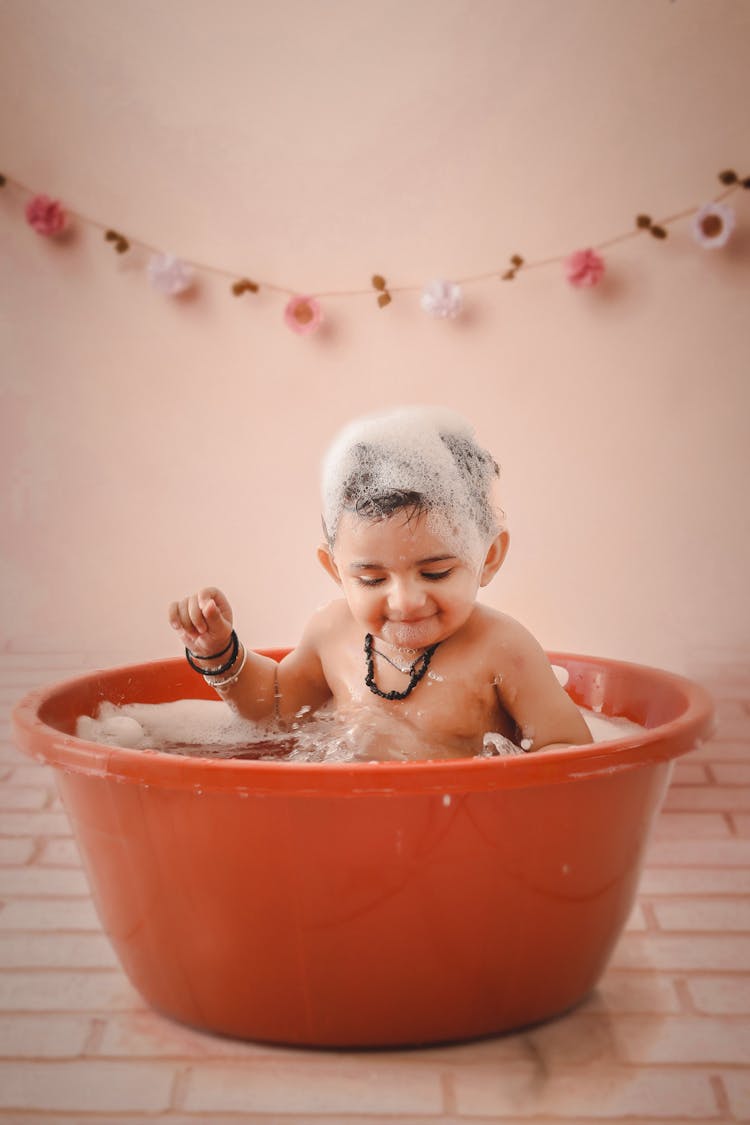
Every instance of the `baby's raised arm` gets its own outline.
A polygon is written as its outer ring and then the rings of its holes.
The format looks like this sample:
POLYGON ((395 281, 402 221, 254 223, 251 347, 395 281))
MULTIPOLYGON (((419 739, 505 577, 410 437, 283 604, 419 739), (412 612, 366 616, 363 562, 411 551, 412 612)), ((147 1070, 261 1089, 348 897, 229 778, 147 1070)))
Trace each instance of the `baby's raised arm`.
POLYGON ((560 746, 588 744, 593 741, 589 728, 577 707, 560 684, 544 651, 534 637, 519 623, 513 622, 512 657, 509 671, 498 678, 497 689, 500 700, 517 725, 523 750, 532 751, 560 746))
POLYGON ((215 587, 208 587, 169 606, 169 620, 185 646, 190 663, 233 709, 247 719, 292 718, 303 706, 314 710, 331 696, 325 679, 312 632, 308 629, 299 646, 279 663, 247 649, 234 632, 232 608, 222 591, 215 587))

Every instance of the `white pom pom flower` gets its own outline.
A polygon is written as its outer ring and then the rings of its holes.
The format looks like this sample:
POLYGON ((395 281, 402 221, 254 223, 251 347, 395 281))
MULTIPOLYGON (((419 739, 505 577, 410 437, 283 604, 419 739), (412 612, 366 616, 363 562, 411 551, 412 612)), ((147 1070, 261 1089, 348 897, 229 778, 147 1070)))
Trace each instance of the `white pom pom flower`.
POLYGON ((712 202, 701 207, 693 217, 692 226, 692 233, 697 242, 704 248, 719 248, 724 246, 732 234, 735 224, 735 213, 731 207, 717 202, 712 202))
POLYGON ((424 287, 421 295, 420 304, 423 311, 434 318, 453 319, 458 316, 462 308, 462 296, 460 286, 452 281, 442 280, 433 280, 424 287))
POLYGON ((147 269, 150 282, 155 290, 165 296, 176 296, 188 290, 194 284, 194 272, 187 264, 172 254, 161 253, 152 255, 149 261, 147 269))

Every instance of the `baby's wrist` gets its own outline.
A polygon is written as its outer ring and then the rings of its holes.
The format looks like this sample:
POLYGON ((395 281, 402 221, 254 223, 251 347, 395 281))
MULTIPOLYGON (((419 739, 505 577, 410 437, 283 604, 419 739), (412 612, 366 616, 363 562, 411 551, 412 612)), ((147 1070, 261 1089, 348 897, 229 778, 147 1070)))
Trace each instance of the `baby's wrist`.
POLYGON ((199 657, 185 648, 186 657, 191 667, 203 677, 204 681, 221 694, 225 690, 237 682, 243 672, 247 658, 247 649, 239 642, 236 632, 232 630, 230 642, 225 649, 205 657, 199 657), (227 650, 231 650, 228 659, 225 659, 227 650), (240 659, 240 648, 242 651, 240 659))
POLYGON ((224 646, 207 655, 202 655, 192 652, 188 647, 184 648, 187 661, 194 670, 205 676, 220 676, 231 671, 238 658, 240 645, 236 632, 232 630, 229 640, 224 646))

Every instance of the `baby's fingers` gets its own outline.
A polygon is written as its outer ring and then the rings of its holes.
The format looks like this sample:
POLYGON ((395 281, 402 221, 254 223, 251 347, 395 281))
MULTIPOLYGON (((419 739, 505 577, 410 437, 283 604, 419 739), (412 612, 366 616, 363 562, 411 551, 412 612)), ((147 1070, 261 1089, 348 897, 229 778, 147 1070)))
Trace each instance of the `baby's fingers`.
POLYGON ((169 607, 168 616, 169 623, 175 630, 184 631, 188 628, 192 629, 192 624, 187 613, 187 599, 180 602, 172 602, 169 607))
POLYGON ((206 588, 191 596, 170 604, 168 616, 171 625, 178 633, 184 645, 199 656, 205 656, 224 648, 231 635, 232 629, 232 613, 226 598, 216 588, 206 588))
POLYGON ((179 615, 179 609, 177 601, 169 604, 168 615, 168 619, 170 626, 176 630, 181 629, 181 623, 179 615))
POLYGON ((197 633, 202 635, 208 631, 210 627, 203 608, 203 600, 199 594, 194 594, 188 600, 188 614, 193 627, 197 633))
POLYGON ((179 632, 184 643, 188 645, 198 639, 202 634, 191 615, 190 598, 186 598, 181 601, 170 606, 169 620, 173 627, 179 632))
POLYGON ((232 614, 227 602, 225 612, 217 599, 210 597, 206 599, 201 599, 200 604, 202 611, 210 632, 216 635, 230 634, 232 629, 232 614))
POLYGON ((198 597, 200 606, 206 618, 213 625, 221 623, 232 628, 233 616, 231 607, 224 593, 216 587, 207 587, 199 591, 198 597))

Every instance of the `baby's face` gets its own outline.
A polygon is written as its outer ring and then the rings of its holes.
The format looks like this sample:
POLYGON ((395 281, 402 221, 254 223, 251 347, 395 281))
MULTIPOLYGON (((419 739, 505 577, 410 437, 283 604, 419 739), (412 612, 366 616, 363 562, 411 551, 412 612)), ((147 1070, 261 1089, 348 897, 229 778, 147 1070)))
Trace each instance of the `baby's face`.
POLYGON ((420 649, 447 639, 467 621, 473 609, 482 574, 482 564, 457 557, 455 544, 440 536, 425 514, 409 519, 403 511, 381 521, 366 520, 348 512, 340 519, 333 556, 341 585, 352 614, 365 631, 398 648, 420 649))

